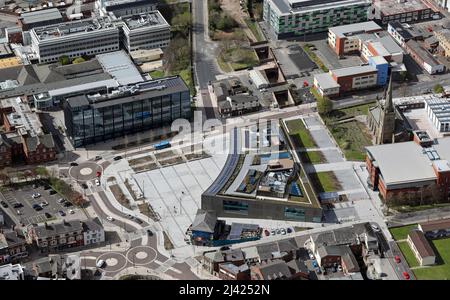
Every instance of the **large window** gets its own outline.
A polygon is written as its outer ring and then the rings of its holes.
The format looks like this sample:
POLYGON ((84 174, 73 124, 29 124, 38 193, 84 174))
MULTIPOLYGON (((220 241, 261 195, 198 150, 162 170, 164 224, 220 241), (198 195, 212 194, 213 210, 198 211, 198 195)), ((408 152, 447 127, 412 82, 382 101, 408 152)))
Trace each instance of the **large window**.
POLYGON ((298 208, 289 207, 285 207, 285 211, 284 214, 286 219, 292 219, 300 221, 305 221, 305 213, 304 209, 298 208))
POLYGON ((248 215, 248 203, 237 201, 224 200, 223 203, 223 208, 225 212, 229 212, 234 213, 248 215))

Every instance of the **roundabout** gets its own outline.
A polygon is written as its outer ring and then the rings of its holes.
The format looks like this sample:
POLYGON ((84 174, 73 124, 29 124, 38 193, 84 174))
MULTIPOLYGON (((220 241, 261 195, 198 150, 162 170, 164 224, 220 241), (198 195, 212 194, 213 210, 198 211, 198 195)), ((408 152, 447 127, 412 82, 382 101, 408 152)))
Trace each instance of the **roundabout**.
POLYGON ((98 172, 102 172, 103 170, 102 166, 94 162, 87 161, 82 163, 81 162, 78 166, 74 166, 70 167, 69 171, 69 175, 74 179, 78 181, 86 181, 91 180, 96 178, 96 173, 98 172))
POLYGON ((106 262, 106 266, 104 268, 105 271, 110 272, 117 272, 124 268, 127 264, 127 260, 125 256, 123 254, 116 252, 112 252, 108 253, 105 253, 97 257, 96 261, 96 265, 97 264, 99 260, 103 260, 106 262))
POLYGON ((157 254, 156 250, 151 247, 147 246, 138 246, 136 247, 131 249, 127 251, 126 256, 127 259, 129 263, 136 265, 144 265, 148 264, 152 262, 156 259, 157 255, 157 254))

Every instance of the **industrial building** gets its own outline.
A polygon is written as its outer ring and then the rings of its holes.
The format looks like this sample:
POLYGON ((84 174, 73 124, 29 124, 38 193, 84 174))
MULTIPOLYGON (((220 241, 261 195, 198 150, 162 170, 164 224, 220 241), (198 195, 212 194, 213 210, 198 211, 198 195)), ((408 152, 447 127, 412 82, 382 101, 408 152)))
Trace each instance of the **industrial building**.
POLYGON ((441 138, 434 141, 428 138, 426 134, 421 134, 421 137, 409 142, 371 146, 367 147, 366 167, 369 173, 368 184, 374 190, 378 190, 384 202, 399 205, 405 204, 410 205, 417 205, 427 203, 448 202, 450 197, 449 191, 450 187, 450 138, 441 138), (422 139, 427 143, 421 143, 422 139))
POLYGON ((274 35, 279 39, 302 35, 327 31, 329 27, 346 24, 350 24, 367 21, 369 8, 371 5, 371 0, 264 0, 263 9, 263 18, 266 23, 274 35))
POLYGON ((405 47, 405 43, 411 40, 423 39, 423 37, 421 33, 414 29, 411 25, 407 24, 403 24, 397 21, 392 21, 394 22, 389 22, 387 31, 397 42, 397 43, 403 47, 405 47))
POLYGON ((438 132, 445 133, 450 132, 450 102, 448 99, 438 98, 428 99, 424 100, 425 104, 425 109, 428 117, 430 121, 438 132))
POLYGON ((142 49, 166 48, 169 44, 171 35, 170 26, 159 11, 151 11, 153 12, 143 13, 127 17, 121 17, 124 24, 122 28, 123 33, 123 37, 122 41, 125 47, 129 52, 142 49))
POLYGON ((409 40, 409 41, 405 43, 405 49, 406 51, 416 63, 430 74, 434 74, 441 73, 445 71, 445 66, 439 62, 434 58, 432 54, 422 47, 417 41, 413 40, 409 40))
POLYGON ((75 147, 102 141, 127 134, 157 127, 165 124, 169 124, 177 118, 191 118, 191 109, 189 89, 179 76, 163 78, 115 88, 107 91, 80 95, 68 98, 64 103, 65 124, 68 137, 75 147))
POLYGON ((63 23, 63 18, 58 8, 48 8, 50 9, 45 9, 27 12, 21 14, 19 18, 19 22, 23 31, 28 31, 36 27, 46 26, 56 24, 63 23))
POLYGON ((130 16, 143 13, 147 13, 156 10, 158 5, 159 0, 97 0, 95 4, 96 9, 103 15, 113 15, 117 17, 130 16))
POLYGON ((408 23, 419 22, 429 20, 435 16, 439 16, 439 13, 434 11, 427 5, 421 0, 382 0, 378 1, 374 1, 373 6, 375 10, 375 19, 380 20, 383 26, 387 26, 389 22, 396 21, 403 23, 408 23))
POLYGON ((62 23, 60 24, 33 28, 30 32, 32 42, 32 46, 38 58, 40 63, 46 63, 58 61, 61 56, 65 55, 70 58, 74 58, 86 55, 92 55, 119 50, 119 28, 108 18, 96 18, 92 19, 62 23))

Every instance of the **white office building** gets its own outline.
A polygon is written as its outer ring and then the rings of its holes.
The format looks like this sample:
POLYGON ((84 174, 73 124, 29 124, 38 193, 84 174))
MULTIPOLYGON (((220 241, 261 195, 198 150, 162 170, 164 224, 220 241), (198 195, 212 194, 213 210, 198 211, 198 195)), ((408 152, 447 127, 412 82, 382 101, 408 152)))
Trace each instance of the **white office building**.
POLYGON ((39 59, 39 63, 46 63, 58 61, 61 56, 66 55, 70 58, 79 57, 83 55, 92 55, 119 50, 119 28, 111 22, 109 18, 97 18, 85 20, 69 22, 53 25, 33 28, 30 32, 32 43, 32 47, 39 59))
POLYGON ((423 102, 425 102, 425 109, 428 117, 431 122, 438 132, 444 133, 446 132, 450 132, 450 103, 447 99, 441 98, 434 98, 432 99, 427 99, 423 102))
POLYGON ((159 11, 151 11, 153 12, 144 13, 137 15, 121 18, 123 22, 122 28, 123 34, 122 41, 128 52, 145 49, 166 48, 169 44, 171 35, 170 30, 170 26, 159 11))
POLYGON ((158 0, 97 0, 95 4, 96 9, 103 15, 108 15, 112 14, 117 17, 136 15, 137 14, 150 12, 156 10, 158 4, 158 0))

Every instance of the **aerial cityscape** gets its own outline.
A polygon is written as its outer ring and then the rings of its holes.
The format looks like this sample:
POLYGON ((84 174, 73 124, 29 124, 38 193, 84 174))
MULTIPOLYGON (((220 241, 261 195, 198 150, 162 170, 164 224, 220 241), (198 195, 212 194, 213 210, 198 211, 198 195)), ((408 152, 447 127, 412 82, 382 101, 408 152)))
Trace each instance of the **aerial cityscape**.
MULTIPOLYGON (((124 280, 255 281, 255 284, 222 290, 222 294, 270 294, 270 286, 260 281, 287 280, 448 280, 450 271, 450 1, 443 0, 0 0, 0 280, 124 280)), ((179 295, 191 294, 211 296, 219 290, 186 286, 177 291, 179 295)))

